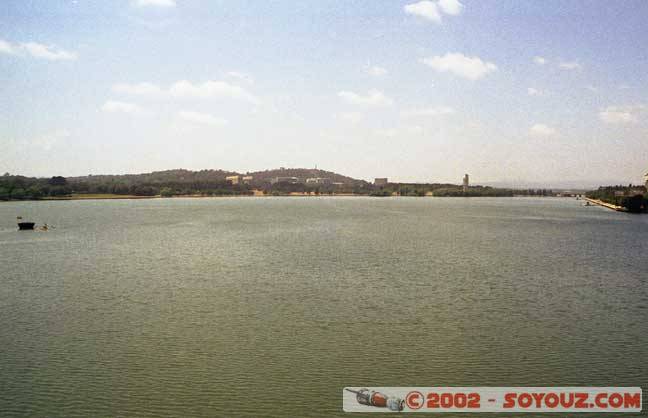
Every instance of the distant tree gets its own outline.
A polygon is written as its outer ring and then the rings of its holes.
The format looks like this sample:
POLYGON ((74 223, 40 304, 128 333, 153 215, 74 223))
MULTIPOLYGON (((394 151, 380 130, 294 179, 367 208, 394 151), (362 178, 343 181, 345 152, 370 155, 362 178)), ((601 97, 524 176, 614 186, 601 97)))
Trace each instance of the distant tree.
POLYGON ((67 185, 67 181, 65 177, 59 176, 54 176, 48 180, 48 184, 52 186, 63 186, 67 185))
POLYGON ((49 195, 52 196, 65 196, 71 194, 71 190, 70 187, 64 186, 53 186, 49 188, 49 195))
POLYGON ((122 183, 117 183, 112 186, 112 193, 117 194, 128 194, 129 192, 129 188, 126 184, 122 183))
POLYGON ((644 197, 641 195, 636 195, 634 196, 624 197, 621 201, 621 205, 626 208, 627 211, 631 213, 641 213, 644 209, 644 197))
POLYGON ((41 189, 38 185, 31 185, 25 192, 25 196, 28 198, 36 199, 40 199, 43 195, 43 193, 41 189))
POLYGON ((160 191, 160 195, 163 197, 172 197, 174 194, 173 190, 171 188, 167 187, 163 187, 160 191))
POLYGON ((9 196, 13 199, 24 199, 26 196, 25 190, 22 188, 14 188, 11 192, 11 196, 9 196))
POLYGON ((157 192, 153 187, 149 186, 135 186, 133 189, 133 194, 139 196, 153 196, 157 194, 157 192))
POLYGON ((370 196, 379 197, 384 197, 391 196, 391 192, 384 190, 382 188, 379 190, 374 191, 369 194, 370 196))

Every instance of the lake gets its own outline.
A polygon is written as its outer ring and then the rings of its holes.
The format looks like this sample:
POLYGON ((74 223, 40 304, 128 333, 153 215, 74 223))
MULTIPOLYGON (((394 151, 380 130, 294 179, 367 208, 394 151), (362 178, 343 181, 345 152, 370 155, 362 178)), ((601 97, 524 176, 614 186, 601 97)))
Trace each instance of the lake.
POLYGON ((0 203, 0 415, 7 416, 285 416, 296 417, 351 416, 342 412, 342 388, 346 386, 640 386, 648 389, 648 216, 618 213, 599 207, 583 207, 581 200, 552 198, 487 198, 245 197, 235 198, 12 202, 0 203), (49 232, 16 231, 15 216, 55 226, 49 232))

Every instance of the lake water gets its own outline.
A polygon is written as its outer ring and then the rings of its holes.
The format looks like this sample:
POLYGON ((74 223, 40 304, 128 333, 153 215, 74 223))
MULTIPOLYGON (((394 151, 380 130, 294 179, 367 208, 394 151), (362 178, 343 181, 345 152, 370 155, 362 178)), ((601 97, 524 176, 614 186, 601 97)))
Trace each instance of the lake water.
POLYGON ((268 197, 99 201, 2 202, 0 211, 0 416, 279 416, 302 417, 341 416, 343 386, 640 386, 648 389, 648 216, 617 213, 567 198, 376 198, 354 197, 272 198, 268 197), (17 232, 16 215, 57 227, 49 232, 17 232))

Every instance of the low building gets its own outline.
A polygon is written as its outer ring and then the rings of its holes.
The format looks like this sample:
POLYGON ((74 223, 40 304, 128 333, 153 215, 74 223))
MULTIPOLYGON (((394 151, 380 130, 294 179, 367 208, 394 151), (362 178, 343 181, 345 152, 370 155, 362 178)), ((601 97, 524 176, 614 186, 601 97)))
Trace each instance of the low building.
POLYGON ((578 197, 579 195, 579 193, 577 192, 566 190, 565 191, 561 191, 556 193, 556 197, 578 197))
POLYGON ((228 176, 225 178, 227 182, 228 182, 233 185, 239 184, 240 182, 240 177, 242 176, 236 175, 232 176, 228 176))
POLYGON ((648 171, 644 176, 645 182, 645 186, 647 190, 648 188, 648 171))
POLYGON ((300 183, 299 178, 295 177, 276 177, 271 179, 271 184, 296 184, 300 183))
POLYGON ((253 176, 243 176, 242 179, 242 183, 245 184, 250 184, 253 180, 253 176))
POLYGON ((374 185, 379 186, 384 186, 388 184, 388 178, 375 178, 374 183, 374 185))
POLYGON ((306 180, 306 184, 310 184, 327 185, 332 183, 331 179, 329 178, 307 178, 306 180))

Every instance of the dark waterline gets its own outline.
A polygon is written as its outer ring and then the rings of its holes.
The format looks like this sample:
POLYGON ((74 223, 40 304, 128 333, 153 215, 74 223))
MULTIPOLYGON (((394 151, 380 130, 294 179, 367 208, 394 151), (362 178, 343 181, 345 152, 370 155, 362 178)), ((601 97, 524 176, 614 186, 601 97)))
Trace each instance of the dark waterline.
POLYGON ((648 386, 648 216, 622 214, 569 199, 541 198, 278 198, 157 199, 153 200, 14 202, 0 204, 0 415, 7 416, 341 416, 341 389, 345 386, 631 386, 648 386), (14 221, 18 216, 57 227, 49 232, 18 232, 14 221))

